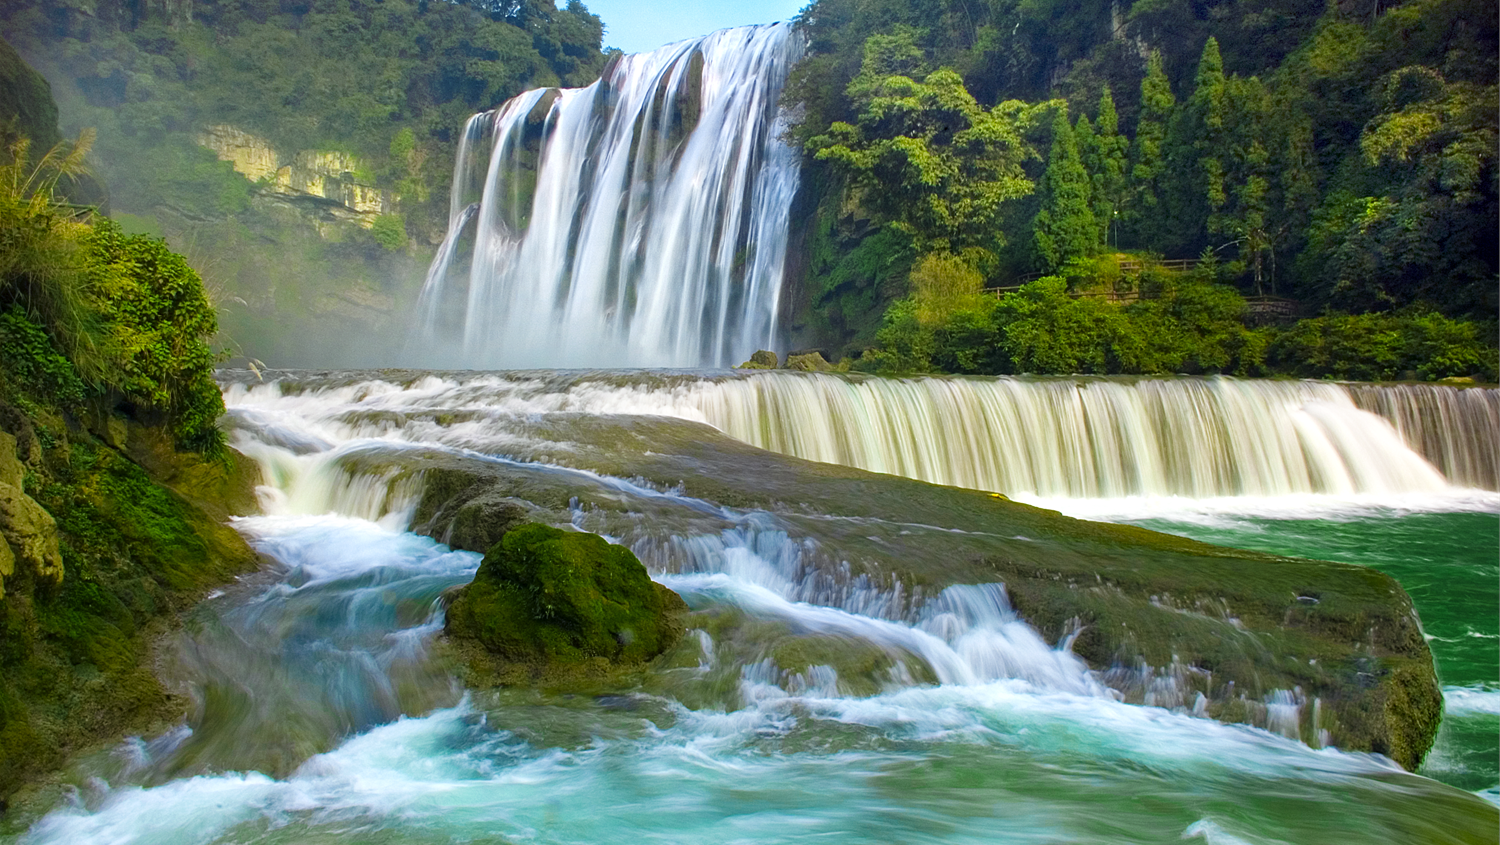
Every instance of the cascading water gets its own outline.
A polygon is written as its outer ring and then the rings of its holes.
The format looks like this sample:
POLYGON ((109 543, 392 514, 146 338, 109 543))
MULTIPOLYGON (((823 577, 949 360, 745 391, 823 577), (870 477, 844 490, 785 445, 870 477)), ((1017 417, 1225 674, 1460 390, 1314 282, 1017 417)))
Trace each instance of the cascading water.
MULTIPOLYGON (((906 583, 881 576, 881 555, 911 535, 913 553, 969 531, 804 507, 727 507, 668 486, 601 472, 646 430, 743 449, 695 422, 740 420, 771 437, 773 412, 812 389, 832 410, 792 420, 803 429, 886 414, 881 426, 928 407, 911 425, 950 426, 987 389, 1032 407, 1039 426, 1082 425, 1071 442, 1089 444, 1096 413, 1199 414, 1199 430, 1224 429, 1214 391, 1273 416, 1322 401, 1336 452, 1369 437, 1343 417, 1387 425, 1327 391, 1288 385, 1271 397, 1239 382, 1137 382, 1083 397, 1099 383, 941 380, 881 382, 780 374, 729 377, 526 373, 309 376, 226 388, 235 445, 262 466, 265 513, 237 526, 273 564, 202 606, 164 665, 196 705, 189 724, 83 759, 20 843, 441 842, 501 839, 544 842, 717 841, 1165 842, 1469 842, 1494 829, 1494 808, 1465 792, 1402 772, 1382 757, 1308 748, 1321 744, 1319 701, 1297 689, 1260 689, 1238 699, 1261 731, 1206 720, 1202 696, 1177 681, 1202 668, 1172 664, 1091 671, 1070 649, 1079 628, 1051 646, 1014 610, 1001 583, 906 583), (628 546, 695 611, 689 637, 633 690, 595 697, 528 690, 465 693, 431 651, 442 623, 439 595, 472 579, 479 557, 409 533, 426 475, 395 471, 431 462, 501 469, 538 509, 533 517, 604 534, 628 546), (876 566, 851 570, 849 549, 873 550, 876 566)), ((1497 697, 1481 673, 1448 690, 1448 706, 1482 735, 1497 697)), ((1496 776, 1478 741, 1455 775, 1463 789, 1488 789, 1496 776)), ((1397 440, 1383 440, 1345 461, 1418 460, 1397 440)), ((917 484, 867 475, 861 494, 917 484)), ((775 458, 810 480, 823 470, 775 458)))
POLYGON ((455 171, 449 232, 422 290, 420 329, 410 354, 425 363, 446 362, 470 366, 727 366, 774 345, 789 211, 798 178, 797 156, 780 138, 779 93, 801 49, 788 23, 726 30, 612 62, 600 80, 584 89, 535 89, 471 120, 462 137, 455 171), (483 177, 478 168, 485 143, 492 145, 483 177))
POLYGON ((554 412, 667 416, 707 423, 743 442, 783 454, 950 485, 1046 498, 1282 496, 1293 494, 1431 493, 1456 485, 1496 489, 1495 443, 1500 442, 1500 390, 1225 379, 877 379, 786 373, 706 377, 669 374, 546 376, 518 373, 429 380, 390 399, 388 410, 404 413, 459 406, 475 417, 472 425, 399 432, 379 418, 363 422, 365 434, 419 438, 437 435, 447 443, 494 449, 495 443, 473 438, 488 420, 554 412))

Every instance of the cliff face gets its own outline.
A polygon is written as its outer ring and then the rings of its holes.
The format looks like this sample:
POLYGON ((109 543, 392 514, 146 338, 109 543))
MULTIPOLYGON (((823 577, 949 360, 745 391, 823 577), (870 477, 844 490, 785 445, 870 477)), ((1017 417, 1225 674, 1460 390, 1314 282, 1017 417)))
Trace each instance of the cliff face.
POLYGON ((50 84, 39 74, 26 64, 9 44, 0 39, 0 137, 14 133, 31 139, 34 150, 47 151, 61 139, 58 130, 58 110, 52 96, 50 84))
POLYGON ((229 125, 211 125, 198 135, 199 144, 209 149, 269 195, 291 203, 320 216, 371 228, 379 215, 393 212, 397 197, 372 185, 361 183, 356 176, 361 164, 355 157, 342 152, 306 150, 288 155, 272 147, 269 141, 229 125))

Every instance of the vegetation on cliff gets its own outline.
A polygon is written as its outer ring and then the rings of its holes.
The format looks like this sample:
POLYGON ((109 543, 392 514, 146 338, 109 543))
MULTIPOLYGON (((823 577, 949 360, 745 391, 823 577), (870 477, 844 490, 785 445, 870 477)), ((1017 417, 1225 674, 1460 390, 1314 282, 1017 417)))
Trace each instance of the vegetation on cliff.
MULTIPOLYGON (((883 1, 816 0, 801 17, 812 48, 787 89, 802 118, 791 134, 809 156, 807 262, 799 298, 806 341, 853 350, 879 343, 889 355, 911 357, 891 346, 893 326, 910 322, 898 300, 919 287, 914 272, 929 254, 948 254, 980 273, 983 287, 1007 287, 1047 273, 1064 278, 1068 294, 1094 294, 1108 300, 1055 308, 1057 319, 1161 325, 1175 305, 1136 303, 1155 292, 1117 285, 1120 273, 1096 272, 1096 256, 1122 253, 1139 265, 1162 257, 1202 260, 1197 280, 1241 295, 1288 294, 1335 322, 1377 313, 1409 349, 1442 320, 1440 331, 1462 349, 1440 352, 1433 367, 1412 359, 1377 370, 1493 377, 1497 278, 1496 31, 1493 15, 1470 0, 1414 0, 1401 4, 1313 6, 1280 0, 1228 0, 1196 5, 1144 2, 1115 7, 999 0, 977 6, 883 1), (1012 115, 1002 134, 1012 170, 998 203, 969 203, 938 176, 991 166, 992 148, 956 143, 966 131, 960 101, 973 113, 1012 115), (869 187, 871 162, 844 150, 883 149, 880 192, 869 187), (946 100, 921 94, 934 79, 943 79, 946 100), (917 214, 930 206, 958 212, 944 216, 917 214)), ((1209 370, 1272 370, 1334 376, 1358 364, 1296 357, 1303 337, 1325 323, 1292 331, 1277 357, 1252 353, 1276 344, 1275 338, 1248 339, 1251 360, 1205 366, 1209 370)), ((1158 372, 1175 356, 1109 365, 1093 347, 1084 371, 1158 372)), ((1019 362, 992 345, 965 349, 960 357, 991 360, 990 373, 1019 362)), ((969 318, 938 333, 977 336, 969 318)), ((977 371, 933 360, 931 368, 977 371)))
POLYGON ((180 710, 152 675, 149 658, 150 634, 167 614, 185 608, 207 588, 255 565, 254 554, 222 521, 231 507, 246 507, 249 482, 214 424, 224 407, 211 375, 216 358, 205 342, 215 329, 214 314, 196 274, 158 239, 126 235, 109 219, 83 216, 56 193, 61 181, 79 172, 88 137, 31 161, 27 141, 12 144, 0 169, 0 535, 0 798, 63 760, 67 753, 124 729, 180 710))

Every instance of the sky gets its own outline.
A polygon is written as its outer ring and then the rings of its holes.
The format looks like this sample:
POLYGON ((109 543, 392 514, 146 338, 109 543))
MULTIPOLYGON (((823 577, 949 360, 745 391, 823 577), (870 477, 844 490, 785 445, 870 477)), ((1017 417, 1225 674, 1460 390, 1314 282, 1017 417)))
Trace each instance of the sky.
POLYGON ((583 0, 588 9, 602 19, 605 27, 604 46, 618 48, 627 53, 645 52, 666 44, 703 35, 718 29, 749 24, 769 23, 788 19, 796 15, 809 0, 674 0, 583 0))

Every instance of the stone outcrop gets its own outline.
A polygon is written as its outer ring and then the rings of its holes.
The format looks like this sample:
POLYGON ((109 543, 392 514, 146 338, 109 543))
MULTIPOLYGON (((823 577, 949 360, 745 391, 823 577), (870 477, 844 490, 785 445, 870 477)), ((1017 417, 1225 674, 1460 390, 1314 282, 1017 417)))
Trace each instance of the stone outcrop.
POLYGON ((785 369, 792 370, 815 372, 833 372, 836 368, 826 360, 820 351, 814 350, 809 352, 799 353, 789 353, 786 360, 785 369))
POLYGON ((3 579, 14 575, 17 565, 28 567, 38 582, 52 586, 62 583, 63 565, 56 523, 52 516, 23 490, 25 469, 16 455, 16 437, 0 431, 0 534, 4 539, 4 552, 0 552, 0 596, 3 596, 3 579))
POLYGON ((215 152, 221 160, 230 162, 235 170, 270 193, 293 201, 304 200, 319 201, 341 217, 367 228, 373 225, 375 217, 392 211, 395 198, 380 188, 357 181, 359 162, 355 157, 342 152, 305 150, 289 156, 273 147, 268 140, 228 125, 211 125, 199 133, 199 143, 215 152))
MULTIPOLYGON (((769 509, 794 532, 801 527, 820 536, 818 557, 838 565, 819 568, 818 594, 834 596, 856 584, 913 602, 897 615, 910 616, 924 599, 955 585, 1003 584, 1012 607, 1051 644, 1065 644, 1123 699, 1273 730, 1313 745, 1382 753, 1414 771, 1433 742, 1443 709, 1435 670, 1410 599, 1393 578, 1370 568, 1213 546, 1138 528, 1086 522, 984 493, 785 457, 730 440, 708 426, 669 418, 576 418, 554 433, 571 443, 570 465, 608 476, 625 476, 716 507, 769 509), (828 517, 859 523, 857 532, 828 532, 828 517)), ((683 535, 720 530, 720 519, 647 498, 626 498, 613 486, 547 467, 500 466, 447 453, 363 456, 347 470, 386 477, 392 488, 422 479, 419 520, 485 496, 527 506, 533 520, 566 525, 581 511, 620 534, 643 517, 672 520, 683 535)), ((489 614, 472 614, 460 602, 449 623, 466 634, 489 614)))

